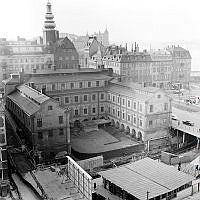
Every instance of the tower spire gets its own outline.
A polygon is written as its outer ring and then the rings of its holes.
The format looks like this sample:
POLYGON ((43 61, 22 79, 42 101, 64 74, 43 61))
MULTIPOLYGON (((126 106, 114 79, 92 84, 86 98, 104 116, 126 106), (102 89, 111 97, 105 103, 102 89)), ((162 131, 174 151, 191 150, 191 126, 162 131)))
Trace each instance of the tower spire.
POLYGON ((58 33, 55 29, 56 25, 54 19, 54 15, 53 15, 50 1, 48 0, 46 7, 46 12, 45 16, 44 27, 43 36, 44 44, 50 44, 56 42, 56 41, 58 37, 58 33))

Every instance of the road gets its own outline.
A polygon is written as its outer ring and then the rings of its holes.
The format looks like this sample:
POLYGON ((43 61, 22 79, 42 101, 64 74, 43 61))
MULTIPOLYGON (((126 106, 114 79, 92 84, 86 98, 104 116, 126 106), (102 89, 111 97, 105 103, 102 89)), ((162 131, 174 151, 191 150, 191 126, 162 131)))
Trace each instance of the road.
POLYGON ((23 200, 40 200, 30 188, 26 186, 16 174, 13 174, 12 176, 18 188, 18 189, 22 196, 23 200))
POLYGON ((200 129, 200 112, 191 112, 175 108, 176 107, 172 107, 172 113, 177 116, 178 120, 182 123, 182 121, 189 120, 194 123, 195 127, 200 129))

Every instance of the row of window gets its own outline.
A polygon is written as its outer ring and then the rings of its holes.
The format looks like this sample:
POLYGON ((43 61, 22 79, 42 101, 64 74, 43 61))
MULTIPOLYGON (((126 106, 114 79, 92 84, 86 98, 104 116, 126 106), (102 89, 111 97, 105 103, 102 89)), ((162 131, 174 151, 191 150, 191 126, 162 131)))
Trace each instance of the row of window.
MULTIPOLYGON (((118 116, 116 117, 120 118, 120 111, 113 108, 112 110, 111 107, 108 107, 108 113, 114 116, 118 116)), ((126 116, 125 112, 122 112, 122 117, 121 115, 123 121, 124 120, 128 120, 126 121, 131 122, 131 115, 129 114, 127 114, 127 119, 126 116)), ((137 118, 134 114, 133 119, 133 123, 136 124, 137 122, 137 118)), ((143 123, 142 119, 138 119, 139 121, 139 126, 142 127, 143 123)))
MULTIPOLYGON (((80 96, 78 95, 74 96, 73 97, 73 102, 76 103, 80 103, 80 96)), ((90 95, 86 94, 82 96, 82 101, 84 102, 88 102, 89 100, 89 96, 90 95)), ((64 101, 65 104, 69 104, 71 99, 70 97, 66 97, 65 96, 64 101)), ((92 94, 91 97, 91 101, 96 101, 97 99, 97 94, 92 94)), ((99 95, 100 100, 104 100, 105 99, 105 95, 104 93, 100 93, 100 97, 99 95)))
MULTIPOLYGON (((38 62, 42 62, 43 63, 45 61, 43 57, 37 57, 35 58, 25 58, 11 59, 7 60, 7 62, 11 64, 14 63, 29 63, 38 62)), ((49 58, 46 59, 50 61, 51 61, 51 60, 50 56, 49 58)))
MULTIPOLYGON (((131 102, 133 101, 129 100, 124 99, 126 98, 121 98, 121 97, 109 94, 108 95, 108 101, 112 101, 114 103, 120 104, 121 102, 122 106, 128 106, 126 107, 131 108, 131 102)), ((137 108, 137 102, 133 102, 133 109, 136 110, 137 108)), ((141 113, 142 111, 142 104, 139 104, 139 109, 141 113)))
MULTIPOLYGON (((78 82, 62 83, 54 84, 42 85, 42 88, 46 89, 48 91, 65 90, 66 89, 79 89, 84 88, 99 87, 104 86, 108 83, 105 81, 96 81, 94 82, 88 81, 86 82, 78 82)), ((38 87, 37 89, 42 89, 38 87)))
MULTIPOLYGON (((37 118, 37 127, 42 127, 43 126, 43 122, 42 118, 37 118)), ((63 116, 58 116, 58 120, 59 124, 63 124, 64 123, 63 118, 63 116)))
MULTIPOLYGON (((44 137, 44 133, 42 132, 38 132, 38 139, 42 140, 44 137)), ((53 136, 53 132, 54 134, 53 130, 48 130, 48 138, 52 138, 53 136)), ((62 135, 64 135, 64 129, 62 128, 59 129, 59 133, 60 137, 62 135)))
MULTIPOLYGON (((88 115, 89 114, 89 110, 86 106, 84 109, 83 107, 83 113, 84 115, 88 115)), ((76 108, 74 110, 74 115, 76 116, 80 115, 80 109, 76 108)), ((96 114, 97 112, 97 108, 96 107, 92 107, 91 112, 92 114, 96 114)), ((104 106, 101 106, 100 108, 100 112, 103 113, 104 113, 105 109, 104 106)))

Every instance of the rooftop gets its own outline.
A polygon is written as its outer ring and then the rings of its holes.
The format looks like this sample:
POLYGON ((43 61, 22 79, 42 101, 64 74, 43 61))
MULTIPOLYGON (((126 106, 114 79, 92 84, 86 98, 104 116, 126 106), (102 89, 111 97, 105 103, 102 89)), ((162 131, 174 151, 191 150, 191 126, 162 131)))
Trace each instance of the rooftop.
POLYGON ((50 74, 47 76, 43 76, 31 77, 29 80, 29 82, 33 82, 37 84, 38 83, 63 83, 72 81, 76 82, 78 81, 82 81, 103 80, 108 80, 112 78, 108 76, 103 74, 97 73, 92 74, 90 73, 73 73, 71 74, 50 74))
POLYGON ((133 92, 135 91, 130 89, 132 88, 124 87, 120 87, 114 84, 112 84, 111 86, 110 84, 109 91, 110 91, 118 93, 120 93, 120 95, 128 96, 128 97, 136 99, 140 99, 141 101, 145 101, 149 99, 150 99, 151 95, 145 94, 139 94, 135 92, 133 92))
POLYGON ((9 98, 19 106, 23 111, 29 115, 33 115, 35 112, 39 111, 40 107, 40 106, 35 103, 28 98, 24 96, 17 91, 14 92, 8 95, 8 99, 9 98))
POLYGON ((175 167, 166 165, 166 164, 159 162, 149 158, 146 158, 130 164, 125 165, 121 167, 115 168, 105 171, 99 173, 103 177, 109 180, 137 198, 140 199, 146 199, 147 191, 149 192, 149 199, 153 198, 160 195, 167 193, 176 189, 194 180, 194 177, 177 170, 175 167))
POLYGON ((24 95, 29 98, 34 100, 35 101, 39 104, 41 104, 46 101, 50 99, 50 97, 49 97, 44 94, 43 94, 40 92, 32 88, 27 85, 21 85, 17 87, 17 90, 23 95, 24 95))

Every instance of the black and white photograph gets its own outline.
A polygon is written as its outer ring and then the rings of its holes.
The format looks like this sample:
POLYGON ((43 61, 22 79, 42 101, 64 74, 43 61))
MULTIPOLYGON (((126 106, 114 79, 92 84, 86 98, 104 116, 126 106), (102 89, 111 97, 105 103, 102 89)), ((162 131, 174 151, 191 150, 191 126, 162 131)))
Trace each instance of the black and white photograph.
POLYGON ((172 200, 200 200, 200 10, 200 2, 196 0, 85 0, 0 0, 0 163, 0 200, 172 200))

